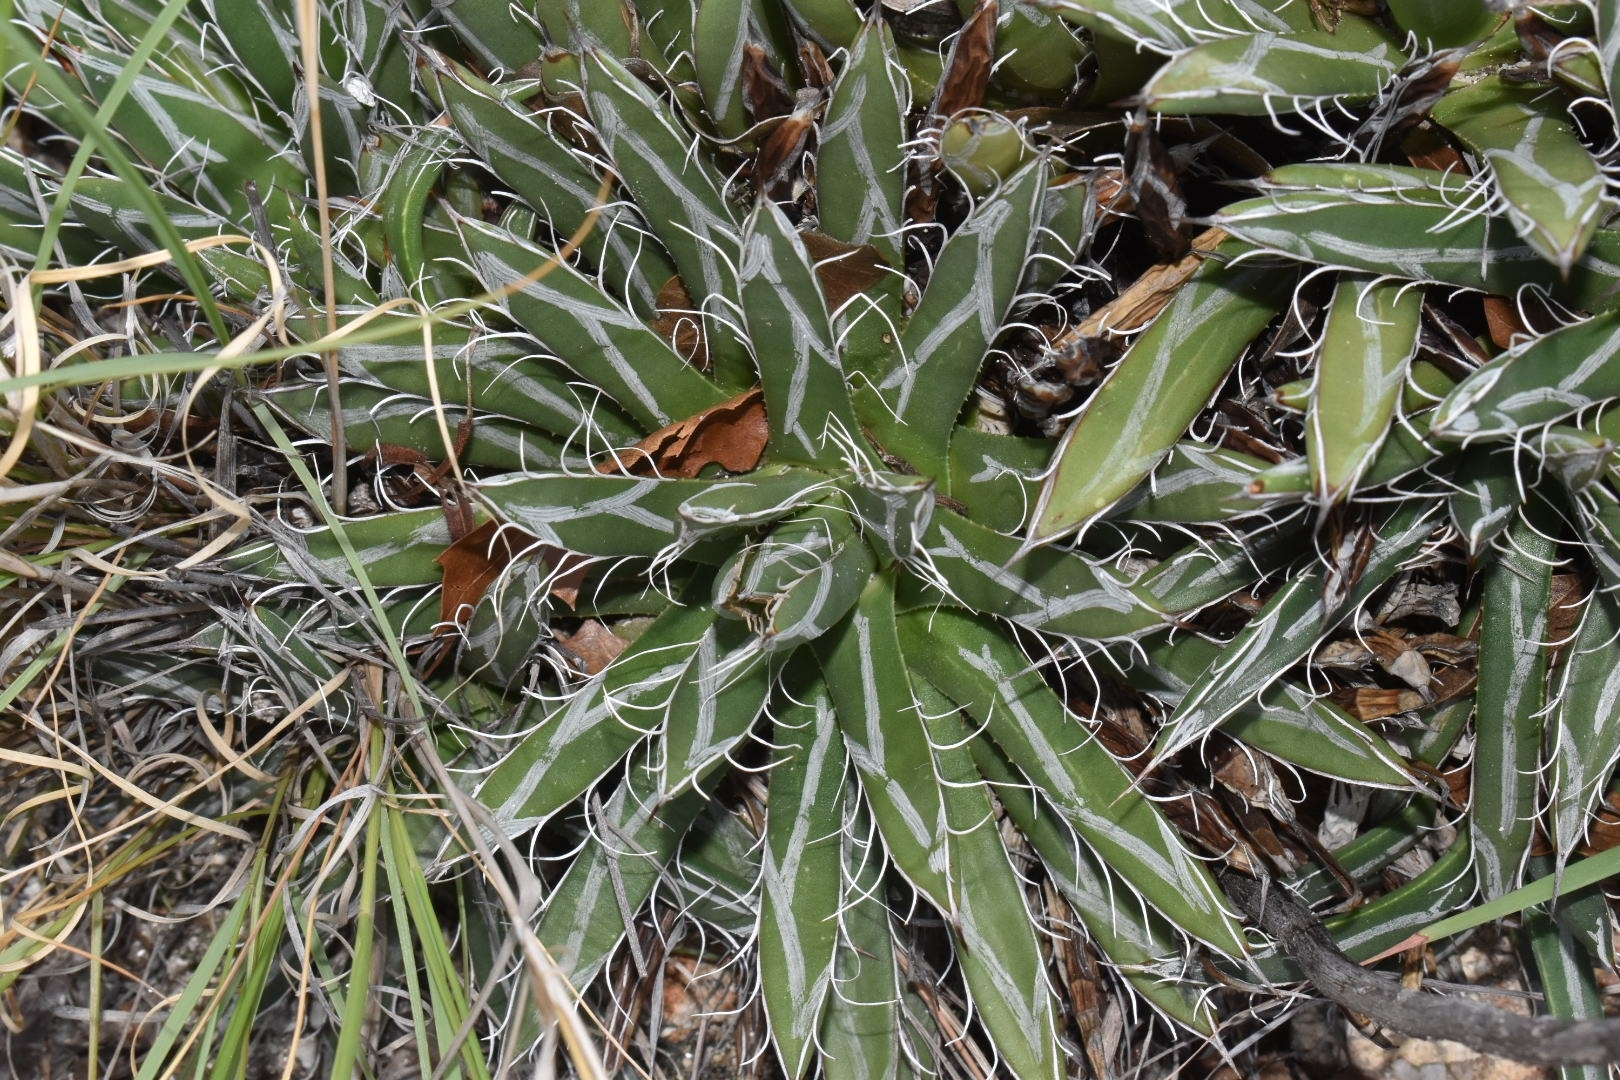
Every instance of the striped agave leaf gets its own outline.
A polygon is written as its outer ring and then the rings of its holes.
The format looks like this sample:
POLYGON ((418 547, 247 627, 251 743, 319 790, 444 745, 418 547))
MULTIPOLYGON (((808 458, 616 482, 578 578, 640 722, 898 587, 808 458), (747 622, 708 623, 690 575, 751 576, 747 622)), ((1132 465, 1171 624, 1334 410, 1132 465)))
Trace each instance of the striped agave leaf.
POLYGON ((1298 111, 1334 102, 1371 100, 1377 96, 1407 62, 1396 41, 1383 29, 1355 15, 1346 15, 1334 30, 1310 29, 1286 33, 1268 32, 1223 38, 1179 52, 1155 74, 1143 90, 1145 104, 1153 111, 1194 114, 1273 114, 1279 110, 1298 111))

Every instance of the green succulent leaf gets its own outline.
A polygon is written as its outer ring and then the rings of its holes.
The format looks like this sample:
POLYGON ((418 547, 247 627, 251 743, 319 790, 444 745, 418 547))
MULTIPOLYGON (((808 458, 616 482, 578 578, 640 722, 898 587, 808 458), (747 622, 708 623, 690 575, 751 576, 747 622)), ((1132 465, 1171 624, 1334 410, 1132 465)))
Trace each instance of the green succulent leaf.
MULTIPOLYGON (((905 177, 904 162, 905 116, 910 104, 909 84, 895 66, 893 37, 885 22, 876 19, 859 30, 844 68, 834 85, 821 128, 816 181, 821 227, 831 236, 852 244, 873 244, 894 267, 900 265, 900 226, 905 177)), ((818 6, 848 8, 848 0, 823 0, 818 6)))
MULTIPOLYGON (((442 569, 434 560, 451 543, 450 532, 443 510, 437 507, 345 521, 342 529, 357 553, 371 583, 378 588, 431 584, 442 579, 442 569)), ((225 564, 231 571, 293 581, 313 574, 317 579, 358 587, 352 567, 339 540, 330 528, 323 526, 302 534, 292 544, 269 542, 254 544, 231 553, 225 564)))
POLYGON ((763 199, 749 218, 743 234, 739 271, 744 319, 760 375, 772 437, 770 445, 774 459, 826 465, 837 464, 859 431, 822 294, 795 230, 777 205, 763 199))
POLYGON ((805 511, 774 529, 768 537, 741 550, 721 568, 715 583, 715 606, 720 613, 744 619, 758 635, 762 649, 778 653, 821 638, 855 607, 877 564, 875 554, 858 533, 850 516, 818 509, 805 511))
POLYGON ((1195 987, 1176 977, 1164 978, 1166 965, 1179 950, 1177 935, 1163 916, 1131 894, 1123 894, 1102 860, 1079 839, 1048 799, 1015 770, 991 739, 978 737, 968 743, 982 776, 993 788, 1007 814, 1036 852, 1098 947, 1134 987, 1157 1006, 1192 1030, 1210 1034, 1214 1029, 1215 1015, 1195 987))
MULTIPOLYGON (((1238 709, 1221 726, 1223 731, 1243 744, 1308 770, 1353 784, 1413 790, 1415 784, 1404 759, 1386 740, 1324 698, 1308 692, 1282 678, 1238 709)), ((1202 638, 1187 636, 1148 648, 1150 689, 1169 704, 1182 704, 1200 676, 1221 659, 1222 647, 1202 638)))
POLYGON ((1294 32, 1266 32, 1219 39, 1178 53, 1143 87, 1142 96, 1149 110, 1187 114, 1271 115, 1320 105, 1324 101, 1368 101, 1378 95, 1407 61, 1390 35, 1370 21, 1347 13, 1334 30, 1310 29, 1294 32))
POLYGON ((682 551, 701 541, 721 534, 754 529, 789 516, 794 513, 829 501, 833 482, 825 473, 793 466, 764 467, 744 477, 707 482, 679 504, 675 551, 682 551))
POLYGON ((737 76, 742 67, 745 46, 760 36, 752 18, 755 5, 748 0, 701 0, 696 7, 693 56, 701 92, 717 131, 722 137, 735 138, 742 135, 751 125, 743 93, 743 80, 737 76))
POLYGON ((1433 108, 1432 119, 1450 130, 1489 166, 1493 180, 1506 202, 1509 217, 1522 238, 1567 277, 1583 253, 1597 227, 1613 209, 1600 168, 1573 129, 1567 99, 1544 88, 1514 84, 1495 75, 1447 94, 1433 108))
POLYGON ((773 670, 748 627, 737 623, 719 622, 702 638, 690 664, 671 691, 662 740, 663 761, 658 771, 664 798, 698 784, 751 732, 762 712, 773 681, 773 670))
POLYGON ((1295 531, 1279 527, 1257 541, 1215 539, 1196 541, 1167 558, 1132 585, 1132 591, 1148 606, 1167 615, 1191 612, 1251 587, 1258 579, 1282 569, 1296 558, 1306 545, 1306 538, 1295 531))
POLYGON ((1472 774, 1473 794, 1469 823, 1475 853, 1474 868, 1485 899, 1493 899, 1519 886, 1535 825, 1537 792, 1536 780, 1546 715, 1548 622, 1557 544, 1547 531, 1548 515, 1521 514, 1509 529, 1501 559, 1486 571, 1481 625, 1475 749, 1472 774))
MULTIPOLYGON (((823 1073, 830 1080, 901 1080, 920 1075, 907 1063, 901 1037, 905 1024, 896 943, 884 899, 879 840, 866 812, 852 810, 843 832, 841 858, 845 893, 840 909, 834 973, 820 1035, 823 1073)), ((861 801, 852 781, 846 804, 855 808, 861 801)))
MULTIPOLYGON (((442 460, 447 454, 432 400, 404 395, 388 387, 349 377, 342 386, 342 414, 349 447, 364 450, 391 446, 418 452, 426 460, 442 460)), ((460 464, 516 471, 554 471, 564 466, 563 444, 510 419, 467 411, 465 406, 450 405, 444 408, 444 419, 452 436, 469 418, 476 425, 476 437, 456 455, 460 464)), ((266 393, 266 401, 302 430, 315 437, 330 437, 332 418, 328 388, 323 382, 289 383, 266 393)))
MULTIPOLYGON (((554 709, 536 701, 528 711, 538 726, 491 772, 476 794, 504 827, 514 832, 544 821, 585 792, 639 741, 666 724, 672 703, 671 686, 685 678, 702 678, 722 661, 714 646, 714 635, 723 634, 732 641, 735 625, 717 623, 718 615, 706 605, 670 606, 614 663, 554 709)), ((642 768, 656 768, 656 762, 647 761, 642 768)), ((651 773, 646 783, 657 782, 651 773)))
POLYGON ((892 574, 883 571, 872 578, 850 618, 816 644, 849 755, 890 858, 914 885, 949 910, 949 890, 944 863, 949 841, 940 782, 935 771, 908 668, 897 637, 892 574))
POLYGON ((635 9, 629 0, 537 0, 535 12, 551 43, 564 48, 596 48, 614 57, 629 57, 633 54, 632 26, 636 24, 635 9))
POLYGON ((601 841, 586 846, 550 896, 536 932, 566 977, 578 988, 589 985, 634 924, 633 919, 668 869, 689 829, 707 803, 703 792, 692 788, 672 796, 660 789, 657 772, 644 749, 630 764, 625 781, 592 810, 591 819, 601 841))
POLYGON ((935 513, 916 566, 920 583, 908 583, 905 593, 908 605, 943 602, 997 615, 1033 629, 1094 639, 1124 638, 1163 624, 1162 616, 1142 603, 1112 572, 1092 564, 1079 555, 1044 547, 1029 552, 1015 539, 996 533, 947 510, 935 513))
POLYGON ((1422 292, 1397 282, 1376 282, 1360 275, 1346 275, 1338 282, 1327 319, 1307 420, 1307 453, 1315 491, 1321 503, 1330 504, 1344 498, 1373 464, 1395 418, 1399 396, 1418 343, 1422 292))
POLYGON ((951 236, 937 258, 926 292, 900 337, 902 361, 875 385, 882 404, 866 410, 866 420, 880 431, 887 448, 926 472, 945 472, 948 443, 943 436, 952 429, 978 375, 985 354, 1011 305, 1038 221, 1047 172, 1045 163, 1034 163, 1006 183, 996 198, 982 201, 976 212, 951 236))
POLYGON ((1245 38, 1259 31, 1283 32, 1304 27, 1291 24, 1275 9, 1278 5, 1244 0, 1045 0, 1040 4, 1089 29, 1104 31, 1126 42, 1164 53, 1176 53, 1212 39, 1245 38))
POLYGON ((1037 504, 1030 534, 1035 541, 1049 540, 1086 528, 1151 473, 1183 434, 1242 352, 1281 308, 1292 275, 1274 267, 1226 264, 1224 260, 1240 250, 1224 246, 1195 272, 1151 326, 1136 340, 1064 436, 1037 504))
POLYGON ((1247 704, 1305 656, 1362 602, 1396 573, 1424 545, 1433 529, 1422 503, 1407 503, 1379 528, 1375 548, 1354 580, 1325 585, 1318 571, 1301 572, 1279 588, 1246 627, 1213 659, 1209 667, 1189 686, 1175 714, 1162 728, 1156 749, 1156 760, 1163 759, 1196 742, 1247 704))
MULTIPOLYGON (((522 94, 534 86, 523 83, 492 86, 449 58, 435 57, 425 71, 429 93, 450 115, 456 131, 512 192, 542 216, 557 235, 570 236, 577 232, 596 205, 601 179, 587 162, 550 132, 544 113, 538 116, 522 105, 522 94)), ((620 201, 603 208, 600 224, 583 239, 580 251, 597 267, 601 286, 617 293, 642 316, 654 315, 659 290, 677 270, 660 245, 646 242, 648 226, 632 205, 620 201)))
POLYGON ((850 0, 782 0, 782 6, 788 11, 799 28, 827 50, 849 47, 856 39, 866 22, 860 12, 850 0))
POLYGON ((1024 438, 988 433, 969 426, 961 426, 952 433, 950 447, 950 469, 947 494, 967 507, 972 518, 1004 532, 1015 532, 1025 521, 1038 491, 1037 477, 1043 472, 1052 455, 1052 445, 1049 440, 1024 438))
MULTIPOLYGON (((602 389, 620 407, 650 431, 698 413, 730 396, 705 379, 638 317, 606 295, 589 279, 568 265, 556 265, 545 278, 527 283, 504 301, 513 318, 555 352, 564 365, 602 389)), ((552 257, 548 253, 494 226, 462 218, 456 223, 463 236, 469 263, 488 290, 499 290, 524 280, 552 257)))
POLYGON ((1620 351, 1620 311, 1610 311, 1515 346, 1459 383, 1437 409, 1430 430, 1438 437, 1450 440, 1515 437, 1527 426, 1558 420, 1588 406, 1620 397, 1620 365, 1614 358, 1620 351))
POLYGON ((1488 35, 1502 20, 1501 13, 1493 9, 1483 0, 1455 0, 1449 3, 1437 4, 1424 0, 1387 0, 1390 13, 1399 28, 1415 35, 1420 46, 1425 44, 1433 50, 1450 48, 1474 42, 1488 35))
MULTIPOLYGON (((584 62, 587 102, 596 133, 621 182, 640 207, 648 225, 671 256, 688 295, 706 316, 716 315, 712 305, 722 302, 737 303, 737 284, 722 252, 737 250, 739 228, 701 150, 692 151, 692 137, 673 108, 632 75, 618 60, 604 52, 591 52, 584 62)), ((753 385, 755 375, 743 342, 714 318, 705 318, 706 339, 717 379, 735 391, 753 385)))
POLYGON ((1055 1007, 1021 882, 1010 861, 991 802, 966 741, 972 736, 949 700, 924 680, 913 682, 941 784, 950 845, 948 851, 949 905, 945 910, 959 944, 958 955, 979 1021, 985 1024, 1009 1068, 1019 1077, 1059 1079, 1066 1074, 1056 1038, 1055 1007))
POLYGON ((1264 504, 1250 495, 1250 487, 1256 475, 1267 467, 1268 462, 1242 452, 1184 440, 1174 445, 1148 480, 1115 504, 1109 516, 1137 522, 1166 523, 1220 522, 1264 508, 1264 504))
POLYGON ((1234 236, 1265 250, 1317 263, 1510 295, 1528 283, 1566 294, 1581 307, 1601 306, 1615 280, 1612 259, 1598 252, 1600 235, 1591 240, 1595 255, 1579 263, 1563 283, 1543 255, 1491 216, 1488 187, 1458 174, 1390 165, 1364 164, 1300 164, 1276 168, 1261 184, 1263 195, 1226 206, 1215 221, 1234 236))
POLYGON ((1480 556, 1510 524, 1523 501, 1523 489, 1515 460, 1517 448, 1481 448, 1461 457, 1453 476, 1457 491, 1447 502, 1453 524, 1462 538, 1471 557, 1480 556))
POLYGON ((1579 625, 1559 670, 1546 730, 1544 756, 1553 774, 1548 786, 1553 798, 1552 831, 1560 863, 1567 862, 1586 835, 1590 818, 1604 793, 1620 751, 1620 665, 1613 664, 1612 647, 1620 632, 1620 604, 1612 592, 1596 591, 1586 600, 1579 625))
POLYGON ((1030 783, 1047 793, 1066 822, 1143 897, 1183 931, 1235 956, 1247 951, 1243 936, 1202 866, 1114 758, 1067 711, 1038 674, 1030 669, 1028 659, 983 618, 943 608, 904 615, 899 619, 905 655, 911 666, 975 718, 1030 783))
MULTIPOLYGON (((1566 1020, 1599 1020, 1605 1016, 1602 994, 1596 978, 1594 958, 1570 930, 1545 910, 1525 912, 1524 931, 1545 998, 1547 1015, 1566 1020)), ((1560 1070, 1560 1080, 1603 1080, 1606 1067, 1589 1064, 1585 1066, 1566 1066, 1560 1070)), ((1597 911, 1606 916, 1607 904, 1600 904, 1597 911)))
POLYGON ((760 984, 773 1040, 789 1077, 801 1077, 809 1069, 831 989, 842 896, 842 848, 846 814, 844 796, 848 759, 829 692, 818 677, 806 688, 794 685, 776 712, 773 739, 775 748, 770 776, 771 803, 766 820, 761 878, 760 943, 760 984))
POLYGON ((682 505, 724 481, 674 480, 586 474, 521 475, 513 473, 478 487, 479 497, 507 522, 518 525, 547 544, 588 555, 607 557, 660 555, 670 543, 682 505))

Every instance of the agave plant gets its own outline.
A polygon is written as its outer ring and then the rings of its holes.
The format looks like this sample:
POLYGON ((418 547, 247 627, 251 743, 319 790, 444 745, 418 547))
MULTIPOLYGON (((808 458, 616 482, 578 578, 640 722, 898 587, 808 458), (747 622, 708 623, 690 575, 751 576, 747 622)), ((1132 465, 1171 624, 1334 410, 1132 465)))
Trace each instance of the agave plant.
MULTIPOLYGON (((591 4, 344 5, 314 37, 274 3, 20 7, 53 56, 6 73, 39 150, 1 155, 0 214, 66 263, 166 250, 197 319, 142 318, 129 347, 154 371, 246 364, 276 315, 290 356, 312 341, 328 360, 253 380, 258 432, 300 428, 338 503, 350 477, 371 480, 336 514, 311 476, 305 502, 228 564, 268 583, 261 597, 184 644, 239 665, 248 645, 271 656, 288 703, 334 693, 349 666, 391 657, 401 693, 333 705, 331 722, 373 747, 372 714, 427 719, 429 733, 329 805, 411 790, 417 762, 449 758, 488 815, 450 833, 525 838, 544 882, 535 933, 576 987, 613 988, 621 1035, 681 940, 732 951, 785 1074, 925 1076, 963 1059, 1016 1076, 1063 1076, 1076 1041, 1102 1070, 1108 1053, 1060 986, 1085 946, 1159 1014, 1208 1035, 1220 1020, 1197 951, 1281 977, 1289 966, 1250 944, 1204 866, 1211 859, 1282 878, 1310 899, 1382 892, 1330 924, 1348 952, 1370 957, 1480 894, 1491 899, 1587 850, 1620 753, 1605 649, 1620 624, 1620 497, 1604 405, 1620 393, 1612 351, 1615 236, 1604 170, 1613 129, 1613 6, 1524 8, 1247 0, 961 2, 942 26, 849 0, 591 4), (1327 798, 1363 807, 1331 852, 1296 817, 1327 798), (1450 824, 1458 841, 1407 881, 1386 868, 1450 824), (54 132, 99 133, 66 162, 50 151, 54 132), (254 235, 260 256, 211 241, 224 232, 254 235)), ((289 871, 287 888, 354 920, 350 984, 330 1008, 360 1018, 371 964, 432 988, 418 1054, 488 1068, 454 1033, 498 944, 470 917, 470 957, 446 951, 425 879, 446 835, 388 802, 363 801, 367 850, 388 856, 351 894, 289 871), (390 946, 363 901, 386 894, 405 934, 390 946)), ((1529 923, 1541 977, 1571 1016, 1597 1008, 1591 965, 1612 960, 1603 897, 1591 893, 1529 923)), ((184 703, 198 687, 115 651, 97 663, 184 703)), ((160 410, 231 410, 204 388, 155 400, 160 410)), ((274 892, 262 870, 239 919, 274 892)), ((358 1053, 359 1022, 337 1043, 339 1064, 358 1053)))

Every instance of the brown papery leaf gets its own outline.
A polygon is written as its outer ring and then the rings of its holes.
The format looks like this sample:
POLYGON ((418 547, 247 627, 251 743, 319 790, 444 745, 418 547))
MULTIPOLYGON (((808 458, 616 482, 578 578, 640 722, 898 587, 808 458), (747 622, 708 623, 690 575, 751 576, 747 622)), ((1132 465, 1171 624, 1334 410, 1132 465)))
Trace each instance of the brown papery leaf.
POLYGON ((772 62, 765 49, 752 41, 744 43, 740 76, 744 104, 756 123, 786 115, 794 110, 794 98, 783 77, 772 62))
POLYGON ((872 245, 852 245, 819 232, 806 231, 799 234, 811 259, 823 292, 829 312, 837 311, 851 298, 874 287, 893 272, 879 250, 872 245))
POLYGON ((544 564, 552 574, 550 593, 572 609, 592 560, 541 541, 523 530, 488 520, 453 542, 435 560, 443 569, 439 633, 447 632, 451 624, 464 624, 489 587, 512 562, 525 558, 544 564))
POLYGON ((557 640, 560 645, 580 660, 587 675, 595 675, 604 669, 628 647, 629 643, 611 632, 603 623, 595 619, 587 619, 573 635, 559 634, 557 640))
POLYGON ((768 442, 769 434, 762 390, 755 388, 646 437, 634 446, 597 465, 601 473, 682 478, 695 478, 705 468, 713 464, 735 474, 755 469, 768 442))
POLYGON ((676 276, 667 280, 660 289, 655 301, 659 314, 653 325, 654 329, 673 346, 679 355, 698 370, 708 372, 710 365, 702 321, 681 278, 676 276))
POLYGON ((488 520, 451 543, 435 560, 443 570, 443 586, 441 592, 440 621, 444 626, 466 622, 472 610, 490 586, 510 563, 531 546, 540 543, 536 538, 516 528, 502 528, 493 520, 488 520))
POLYGON ((979 0, 958 34, 945 65, 931 111, 934 118, 942 120, 964 109, 981 107, 984 103, 995 58, 994 48, 997 16, 997 0, 979 0))

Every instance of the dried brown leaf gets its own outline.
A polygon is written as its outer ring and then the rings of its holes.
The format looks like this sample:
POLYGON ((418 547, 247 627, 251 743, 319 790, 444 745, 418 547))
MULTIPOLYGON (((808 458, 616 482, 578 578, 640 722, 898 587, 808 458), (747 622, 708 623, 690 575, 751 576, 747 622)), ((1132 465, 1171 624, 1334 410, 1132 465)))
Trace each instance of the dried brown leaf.
POLYGON ((604 669, 628 647, 629 642, 615 635, 605 624, 595 619, 586 619, 574 634, 559 634, 557 638, 559 645, 580 660, 582 668, 587 675, 595 675, 604 669))
POLYGON ((850 299, 874 287, 893 272, 878 249, 871 245, 852 245, 819 232, 807 231, 798 234, 811 259, 829 311, 837 311, 850 299))
POLYGON ((689 418, 663 428, 596 466, 599 473, 692 478, 712 464, 733 473, 747 472, 756 467, 768 442, 769 432, 762 390, 755 388, 689 418))

